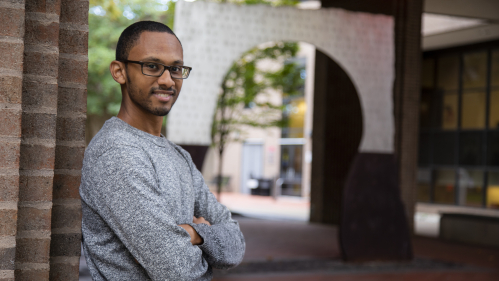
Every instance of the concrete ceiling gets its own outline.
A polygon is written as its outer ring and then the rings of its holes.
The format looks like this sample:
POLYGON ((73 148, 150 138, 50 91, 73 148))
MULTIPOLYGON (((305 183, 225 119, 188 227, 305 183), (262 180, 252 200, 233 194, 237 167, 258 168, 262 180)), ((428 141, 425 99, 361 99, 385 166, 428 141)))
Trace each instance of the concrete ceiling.
MULTIPOLYGON (((436 32, 423 34, 422 43, 423 50, 431 50, 476 43, 499 39, 499 0, 425 0, 424 8, 424 12, 427 13, 452 16, 464 18, 469 18, 464 20, 478 20, 476 25, 471 24, 469 25, 463 24, 461 28, 452 28, 445 32, 436 32)), ((443 21, 442 24, 448 24, 443 21)))
POLYGON ((425 0, 424 8, 424 12, 430 13, 451 15, 458 16, 474 18, 486 19, 499 22, 499 0, 425 0))
POLYGON ((466 29, 482 25, 488 24, 487 20, 473 18, 452 16, 448 15, 425 13, 423 13, 422 22, 422 35, 426 36, 449 32, 453 31, 458 30, 466 29))

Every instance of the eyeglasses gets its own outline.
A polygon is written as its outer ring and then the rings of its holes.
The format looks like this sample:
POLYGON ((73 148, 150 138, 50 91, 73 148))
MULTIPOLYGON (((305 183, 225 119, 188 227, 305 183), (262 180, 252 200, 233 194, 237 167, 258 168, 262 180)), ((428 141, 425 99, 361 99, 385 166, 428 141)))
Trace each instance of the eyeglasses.
POLYGON ((186 79, 189 75, 192 68, 187 66, 168 66, 160 63, 150 62, 132 61, 128 60, 124 60, 121 62, 140 64, 141 66, 142 73, 147 76, 159 77, 168 69, 170 73, 172 79, 186 79))

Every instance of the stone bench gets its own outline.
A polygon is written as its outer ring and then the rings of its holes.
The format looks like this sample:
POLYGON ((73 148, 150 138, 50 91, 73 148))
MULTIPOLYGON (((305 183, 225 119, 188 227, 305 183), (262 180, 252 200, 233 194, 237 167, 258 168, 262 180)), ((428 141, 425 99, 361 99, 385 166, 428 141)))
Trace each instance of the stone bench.
POLYGON ((478 245, 499 247, 499 218, 486 216, 463 214, 456 214, 449 213, 445 214, 442 214, 440 222, 440 238, 451 241, 468 243, 478 245))

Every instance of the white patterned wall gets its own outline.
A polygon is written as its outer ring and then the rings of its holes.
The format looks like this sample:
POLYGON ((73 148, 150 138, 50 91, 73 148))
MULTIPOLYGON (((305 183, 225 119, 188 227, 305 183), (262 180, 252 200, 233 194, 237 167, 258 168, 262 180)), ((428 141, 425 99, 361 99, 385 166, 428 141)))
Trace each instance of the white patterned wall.
POLYGON ((179 0, 176 6, 175 25, 175 32, 181 41, 184 49, 184 60, 186 65, 193 67, 192 75, 184 82, 180 96, 168 117, 168 138, 175 143, 205 145, 210 144, 210 127, 217 97, 223 77, 233 62, 246 51, 259 44, 271 41, 303 41, 314 45, 338 63, 351 78, 359 94, 363 115, 363 135, 359 150, 363 152, 386 152, 390 153, 394 151, 394 126, 392 92, 394 76, 394 26, 393 18, 389 16, 347 11, 333 8, 316 10, 302 10, 291 7, 283 7, 275 8, 261 5, 253 6, 215 3, 202 1, 186 2, 179 0))

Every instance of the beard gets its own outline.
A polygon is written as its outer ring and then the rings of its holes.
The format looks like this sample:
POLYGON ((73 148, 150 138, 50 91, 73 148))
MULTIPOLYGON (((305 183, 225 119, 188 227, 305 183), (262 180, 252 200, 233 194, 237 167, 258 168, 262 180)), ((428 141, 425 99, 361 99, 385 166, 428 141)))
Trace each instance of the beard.
MULTIPOLYGON (((128 84, 127 82, 127 91, 130 99, 134 103, 142 108, 146 111, 154 115, 159 116, 165 116, 169 113, 170 109, 162 107, 153 107, 152 101, 149 97, 153 95, 154 91, 159 90, 168 90, 173 91, 173 96, 177 95, 176 89, 173 88, 167 89, 160 87, 155 87, 150 89, 147 95, 140 89, 138 89, 132 84, 130 80, 127 75, 128 84)), ((172 104, 173 107, 173 104, 175 101, 172 104)))

